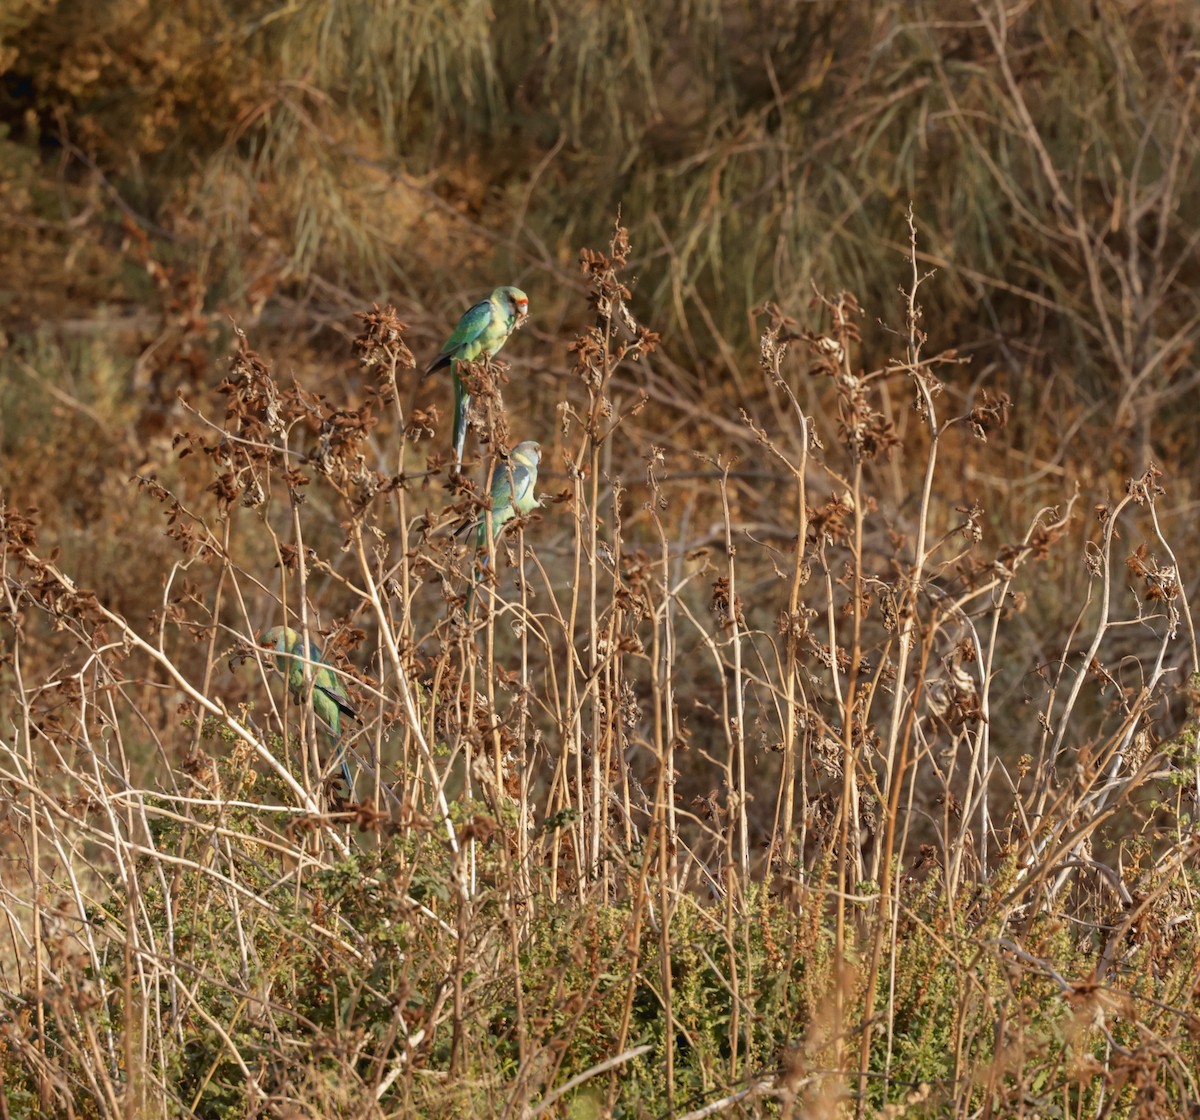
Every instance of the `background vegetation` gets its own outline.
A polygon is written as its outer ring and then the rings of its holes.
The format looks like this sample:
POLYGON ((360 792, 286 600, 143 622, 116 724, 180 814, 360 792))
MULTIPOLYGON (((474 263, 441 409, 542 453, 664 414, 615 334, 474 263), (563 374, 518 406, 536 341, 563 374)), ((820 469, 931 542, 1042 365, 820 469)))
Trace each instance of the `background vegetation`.
POLYGON ((666 0, 662 3, 10 0, 0 11, 0 813, 0 1116, 1186 1116, 1200 1098, 1200 938, 1192 594, 1200 567, 1194 492, 1200 200, 1196 101, 1200 11, 1191 3, 815 3, 666 0), (464 609, 472 559, 451 528, 478 507, 478 489, 448 483, 449 385, 418 376, 465 307, 501 282, 529 292, 532 316, 493 367, 476 450, 538 438, 544 508, 502 540, 491 579, 464 609), (345 802, 322 778, 326 744, 249 643, 284 618, 322 642, 362 709, 352 740, 361 801, 345 802))

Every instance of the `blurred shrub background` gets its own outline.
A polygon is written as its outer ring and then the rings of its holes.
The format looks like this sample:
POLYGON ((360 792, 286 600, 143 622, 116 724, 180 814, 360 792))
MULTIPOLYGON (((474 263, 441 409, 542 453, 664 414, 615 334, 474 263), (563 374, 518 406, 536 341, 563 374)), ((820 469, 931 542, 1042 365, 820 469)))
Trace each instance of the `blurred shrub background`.
MULTIPOLYGON (((1100 433, 1126 455, 1183 456, 1197 312, 1196 48, 1200 14, 1191 3, 1056 2, 1015 5, 683 1, 589 4, 298 0, 290 5, 154 0, 10 0, 3 15, 0 155, 5 319, 11 344, 98 346, 134 363, 131 383, 152 388, 143 413, 208 377, 207 353, 233 318, 320 360, 354 307, 386 297, 434 347, 466 301, 509 279, 530 289, 544 342, 582 315, 577 248, 604 242, 618 206, 632 232, 637 309, 667 340, 655 377, 668 404, 674 393, 724 409, 757 391, 745 368, 758 346, 753 310, 769 299, 802 320, 814 287, 854 290, 872 322, 893 306, 907 204, 913 202, 930 267, 928 327, 975 359, 958 389, 987 374, 1031 405, 1021 449, 1048 459, 1070 455, 1084 431, 1100 433)), ((555 386, 563 356, 548 346, 525 346, 520 373, 555 386)))

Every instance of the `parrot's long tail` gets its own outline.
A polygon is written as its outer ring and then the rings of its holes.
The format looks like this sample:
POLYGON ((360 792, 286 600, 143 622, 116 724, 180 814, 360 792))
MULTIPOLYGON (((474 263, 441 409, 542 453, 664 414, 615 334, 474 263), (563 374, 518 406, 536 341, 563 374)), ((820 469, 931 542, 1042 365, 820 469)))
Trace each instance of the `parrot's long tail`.
POLYGON ((339 745, 335 761, 340 764, 340 771, 346 786, 349 800, 356 801, 354 779, 345 755, 345 747, 339 745))
POLYGON ((454 475, 460 474, 462 466, 468 423, 468 417, 472 399, 456 370, 454 376, 455 404, 454 426, 453 435, 454 465, 454 475))
MULTIPOLYGON (((349 751, 354 760, 356 773, 366 778, 368 787, 365 797, 370 798, 376 785, 383 798, 390 804, 398 809, 402 808, 404 803, 382 778, 378 770, 353 751, 349 751)), ((341 773, 349 788, 351 800, 358 802, 351 779, 350 769, 345 760, 341 762, 341 773)))

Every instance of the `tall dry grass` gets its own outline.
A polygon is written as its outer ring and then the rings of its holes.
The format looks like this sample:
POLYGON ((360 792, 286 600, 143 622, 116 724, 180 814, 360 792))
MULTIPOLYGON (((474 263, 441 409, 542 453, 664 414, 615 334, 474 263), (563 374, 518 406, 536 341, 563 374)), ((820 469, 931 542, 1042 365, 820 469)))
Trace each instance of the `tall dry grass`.
MULTIPOLYGON (((9 493, 3 506, 4 671, 0 771, 5 791, 3 1098, 7 1115, 673 1115, 1149 1116, 1182 1113, 1196 1098, 1196 752, 1192 710, 1196 647, 1181 570, 1161 525, 1167 478, 1152 467, 1112 503, 1030 509, 1019 537, 997 538, 979 501, 954 507, 964 466, 1001 456, 1012 403, 983 387, 969 412, 947 409, 942 380, 960 361, 925 336, 918 241, 910 222, 910 263, 887 364, 861 366, 858 303, 848 292, 821 298, 807 329, 771 310, 757 365, 767 406, 711 419, 745 431, 750 453, 702 452, 680 473, 635 426, 653 404, 626 390, 661 342, 637 317, 623 275, 631 254, 626 230, 581 258, 591 324, 570 344, 571 380, 543 442, 542 509, 500 540, 494 571, 465 605, 473 560, 449 528, 479 508, 476 494, 447 487, 437 417, 405 406, 415 362, 392 309, 365 312, 354 347, 360 368, 346 401, 316 394, 239 340, 219 392, 191 405, 172 479, 139 478, 137 503, 158 512, 176 560, 136 610, 118 612, 40 538, 39 519, 9 493), (328 746, 287 697, 253 635, 284 620, 321 641, 361 711, 349 742, 362 800, 347 803, 322 778, 328 746), (1017 656, 1057 553, 1084 565, 1087 582, 1052 656, 1017 656), (897 502, 890 460, 903 452, 921 465, 916 493, 897 502), (638 470, 612 451, 622 438, 641 442, 638 470)), ((527 439, 526 385, 494 362, 484 436, 527 439)))

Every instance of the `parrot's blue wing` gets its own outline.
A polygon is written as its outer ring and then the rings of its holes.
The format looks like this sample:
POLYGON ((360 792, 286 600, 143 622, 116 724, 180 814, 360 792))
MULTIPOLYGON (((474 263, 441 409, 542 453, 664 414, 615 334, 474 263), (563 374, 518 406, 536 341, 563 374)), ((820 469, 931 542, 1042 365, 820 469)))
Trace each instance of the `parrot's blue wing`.
POLYGON ((515 463, 504 464, 499 462, 494 469, 491 495, 494 508, 510 505, 518 509, 534 484, 535 475, 528 467, 515 463))
POLYGON ((440 351, 426 371, 425 376, 449 365, 455 358, 466 357, 468 361, 479 355, 462 355, 458 351, 471 349, 471 344, 476 343, 492 321, 493 311, 490 301, 486 299, 468 309, 460 319, 455 329, 440 351))
POLYGON ((332 678, 332 683, 325 683, 320 681, 313 687, 328 697, 336 706, 341 713, 356 719, 359 714, 351 703, 343 685, 339 678, 330 673, 325 673, 325 678, 332 678))

